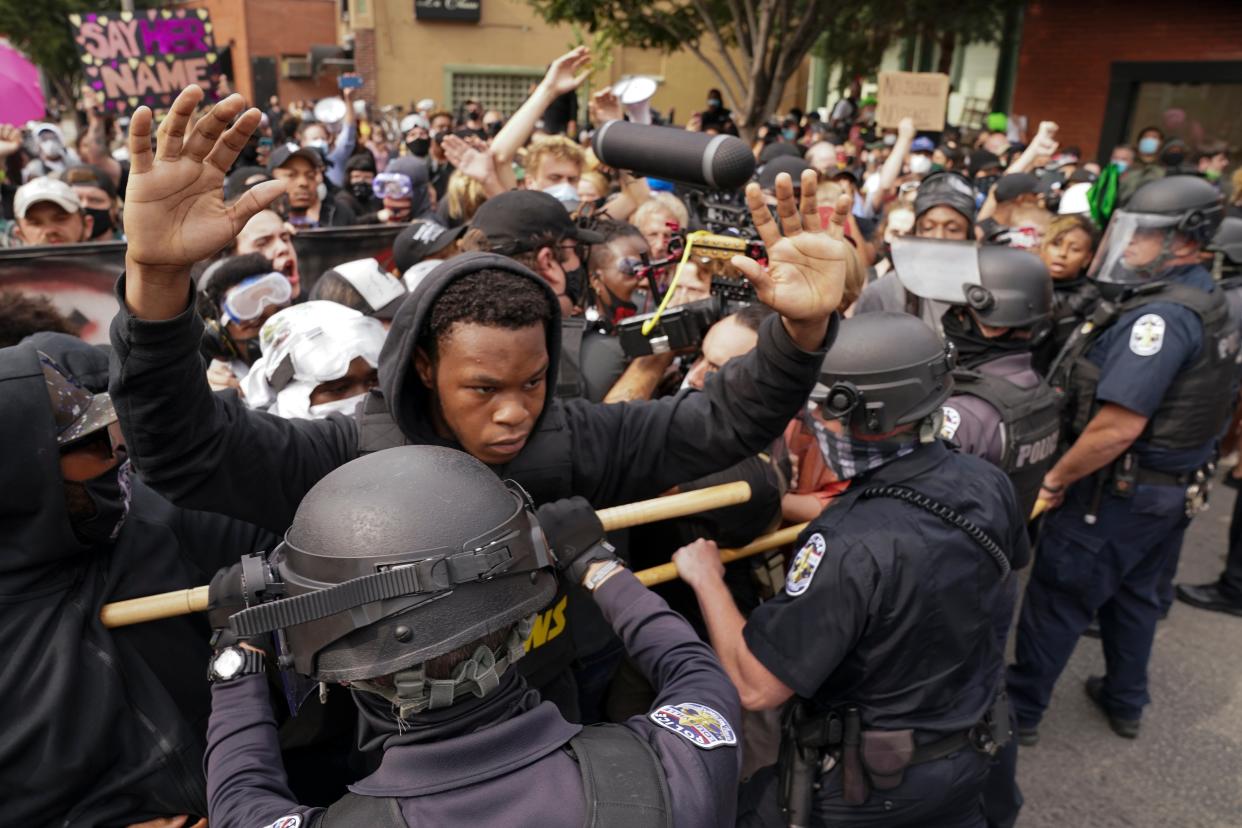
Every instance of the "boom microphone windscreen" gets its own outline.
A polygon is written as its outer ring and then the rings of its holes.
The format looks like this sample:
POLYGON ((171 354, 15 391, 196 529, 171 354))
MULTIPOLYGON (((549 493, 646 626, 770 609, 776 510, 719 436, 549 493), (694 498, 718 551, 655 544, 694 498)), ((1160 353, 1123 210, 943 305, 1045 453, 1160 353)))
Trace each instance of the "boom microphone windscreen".
POLYGON ((596 132, 592 144, 595 155, 607 166, 632 171, 639 174, 717 190, 735 190, 744 186, 754 174, 755 158, 745 142, 734 136, 705 134, 676 128, 636 124, 615 119, 606 123, 596 132))

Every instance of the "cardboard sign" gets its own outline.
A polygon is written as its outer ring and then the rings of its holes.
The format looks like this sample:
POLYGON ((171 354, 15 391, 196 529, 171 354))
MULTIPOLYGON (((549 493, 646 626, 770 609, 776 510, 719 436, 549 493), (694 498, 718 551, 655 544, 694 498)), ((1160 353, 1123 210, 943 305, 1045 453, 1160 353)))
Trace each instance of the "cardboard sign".
POLYGON ((85 81, 104 101, 105 111, 129 112, 142 104, 165 110, 185 86, 197 83, 208 92, 207 100, 217 99, 212 92, 213 78, 219 74, 217 53, 208 12, 203 9, 151 10, 137 12, 93 13, 68 15, 86 76, 85 81))
POLYGON ((916 130, 938 132, 944 130, 947 99, 949 91, 949 77, 941 73, 883 72, 879 76, 879 88, 877 96, 877 123, 880 128, 896 128, 903 117, 912 117, 916 130))

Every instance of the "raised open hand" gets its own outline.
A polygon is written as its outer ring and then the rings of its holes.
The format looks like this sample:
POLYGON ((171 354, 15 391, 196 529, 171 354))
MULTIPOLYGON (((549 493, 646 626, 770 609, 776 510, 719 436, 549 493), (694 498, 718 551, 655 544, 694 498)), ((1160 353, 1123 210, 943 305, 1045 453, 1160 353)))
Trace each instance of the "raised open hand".
POLYGON ((496 176, 495 160, 485 145, 481 149, 456 135, 446 134, 443 140, 442 147, 449 162, 464 174, 482 183, 496 176))
POLYGON ((245 99, 235 94, 218 103, 189 129, 190 120, 204 92, 195 84, 182 90, 158 130, 156 151, 151 148, 152 111, 140 106, 132 116, 129 137, 131 171, 126 193, 125 230, 128 241, 127 264, 128 268, 181 274, 194 263, 208 257, 229 243, 251 217, 284 193, 284 183, 276 181, 260 183, 232 204, 225 204, 222 190, 224 176, 259 123, 262 114, 256 109, 245 109, 245 99))
POLYGON ((734 256, 732 262, 752 283, 760 300, 780 313, 790 334, 804 350, 813 351, 821 347, 829 319, 841 304, 849 258, 853 254, 843 236, 844 216, 833 213, 828 230, 821 227, 816 200, 817 173, 806 169, 801 178, 801 210, 797 205, 791 176, 781 173, 774 182, 779 224, 765 203, 759 185, 753 182, 747 186, 746 197, 755 227, 767 249, 769 261, 765 268, 749 257, 734 256))
POLYGON ((591 58, 589 49, 585 46, 580 46, 559 57, 551 64, 542 82, 545 87, 558 96, 576 90, 583 82, 590 72, 586 70, 591 58))
POLYGON ((616 95, 612 91, 610 87, 594 93, 589 103, 589 111, 592 124, 597 127, 611 120, 623 120, 625 116, 623 107, 616 95))
POLYGON ((16 153, 21 148, 22 140, 22 135, 21 130, 13 126, 5 124, 0 124, 0 159, 16 153))

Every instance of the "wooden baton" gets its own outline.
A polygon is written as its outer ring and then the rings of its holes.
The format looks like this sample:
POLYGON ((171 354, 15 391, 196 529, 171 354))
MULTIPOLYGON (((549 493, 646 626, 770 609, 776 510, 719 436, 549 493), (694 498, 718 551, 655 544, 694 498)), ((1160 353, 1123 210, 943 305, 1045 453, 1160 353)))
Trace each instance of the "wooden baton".
MULTIPOLYGON (((751 497, 751 487, 745 480, 599 510, 597 514, 606 531, 611 531, 683 516, 748 502, 751 497)), ((188 614, 207 610, 209 601, 207 585, 106 604, 101 608, 100 618, 105 627, 114 628, 188 614)))
MULTIPOLYGON (((794 542, 802 531, 807 527, 809 523, 801 523, 760 537, 741 548, 720 550, 721 563, 727 563, 775 549, 794 542)), ((676 564, 671 562, 636 572, 636 577, 647 587, 677 579, 678 575, 676 564)))

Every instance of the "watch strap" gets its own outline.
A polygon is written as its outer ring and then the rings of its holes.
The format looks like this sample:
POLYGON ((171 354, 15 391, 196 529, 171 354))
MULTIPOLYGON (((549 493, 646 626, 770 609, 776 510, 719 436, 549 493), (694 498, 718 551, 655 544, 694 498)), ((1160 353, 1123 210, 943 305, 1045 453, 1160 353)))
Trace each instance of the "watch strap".
POLYGON ((263 653, 240 647, 236 648, 241 653, 242 659, 241 669, 234 675, 227 677, 217 676, 215 669, 215 663, 219 653, 212 658, 208 673, 209 682, 229 682, 250 675, 262 674, 266 668, 266 657, 263 653))

